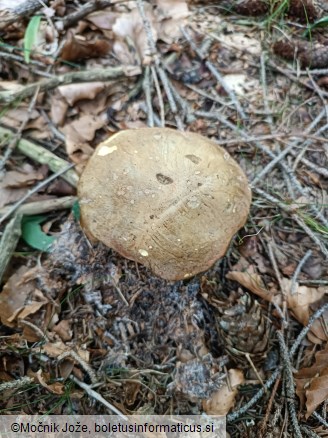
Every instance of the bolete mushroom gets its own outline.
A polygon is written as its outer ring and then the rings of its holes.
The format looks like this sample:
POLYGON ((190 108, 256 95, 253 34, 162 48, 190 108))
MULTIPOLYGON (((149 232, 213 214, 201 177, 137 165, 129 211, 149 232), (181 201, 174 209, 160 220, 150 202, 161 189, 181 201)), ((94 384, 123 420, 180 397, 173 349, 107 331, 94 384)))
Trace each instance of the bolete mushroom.
POLYGON ((198 134, 187 132, 181 132, 167 128, 143 128, 121 131, 99 144, 87 164, 81 176, 78 187, 81 212, 81 223, 87 235, 91 238, 99 240, 125 257, 147 266, 157 275, 168 280, 186 279, 209 268, 213 263, 224 255, 233 236, 245 223, 249 210, 251 199, 251 193, 246 176, 238 165, 227 152, 212 141, 198 134))

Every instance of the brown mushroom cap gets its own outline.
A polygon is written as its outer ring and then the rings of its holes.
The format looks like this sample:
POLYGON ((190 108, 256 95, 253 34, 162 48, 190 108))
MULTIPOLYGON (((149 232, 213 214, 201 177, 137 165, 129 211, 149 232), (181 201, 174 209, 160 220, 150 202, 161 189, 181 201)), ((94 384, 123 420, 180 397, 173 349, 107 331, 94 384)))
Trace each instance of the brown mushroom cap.
POLYGON ((208 139, 195 133, 181 132, 167 128, 143 128, 121 131, 98 145, 81 176, 78 187, 81 211, 81 223, 88 235, 99 240, 125 257, 139 262, 152 269, 154 273, 165 279, 172 280, 184 279, 206 270, 218 259, 224 255, 232 236, 245 224, 251 201, 251 193, 246 176, 238 165, 227 152, 208 139))

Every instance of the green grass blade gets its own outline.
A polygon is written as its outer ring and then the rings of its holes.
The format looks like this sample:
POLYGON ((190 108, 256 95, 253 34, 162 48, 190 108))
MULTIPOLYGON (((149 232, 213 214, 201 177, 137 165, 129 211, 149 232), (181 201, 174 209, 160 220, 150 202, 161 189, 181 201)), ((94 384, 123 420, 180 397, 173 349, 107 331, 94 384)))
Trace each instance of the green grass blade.
POLYGON ((37 37, 41 21, 41 16, 33 16, 29 23, 26 29, 24 37, 24 58, 26 63, 30 63, 30 58, 31 52, 37 40, 37 37))

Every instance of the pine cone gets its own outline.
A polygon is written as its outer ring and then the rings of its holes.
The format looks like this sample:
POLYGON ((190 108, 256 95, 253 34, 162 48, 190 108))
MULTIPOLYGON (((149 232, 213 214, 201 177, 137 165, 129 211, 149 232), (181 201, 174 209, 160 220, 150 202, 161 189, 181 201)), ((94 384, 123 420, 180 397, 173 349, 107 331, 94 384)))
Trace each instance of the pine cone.
POLYGON ((292 41, 287 41, 281 40, 274 43, 273 48, 274 53, 288 60, 293 60, 295 56, 299 59, 302 68, 310 67, 315 68, 326 68, 328 65, 328 47, 319 43, 315 44, 295 39, 292 41))
POLYGON ((228 307, 219 309, 221 314, 218 318, 218 323, 220 334, 223 338, 225 342, 225 346, 229 354, 238 362, 243 363, 247 362, 246 353, 250 356, 253 362, 258 362, 264 358, 268 342, 268 331, 266 321, 261 307, 257 301, 251 298, 249 294, 246 293, 234 299, 228 307))
POLYGON ((313 0, 290 0, 288 10, 288 14, 291 18, 298 19, 300 22, 305 23, 309 22, 310 23, 314 22, 318 18, 319 14, 317 9, 313 0))
POLYGON ((265 14, 269 12, 270 8, 270 4, 268 0, 238 0, 234 2, 229 1, 225 0, 218 0, 221 7, 226 9, 227 12, 233 12, 241 15, 250 16, 260 16, 265 14))
POLYGON ((233 9, 233 10, 239 14, 249 16, 260 16, 269 12, 270 6, 268 1, 266 0, 239 0, 234 4, 233 9))

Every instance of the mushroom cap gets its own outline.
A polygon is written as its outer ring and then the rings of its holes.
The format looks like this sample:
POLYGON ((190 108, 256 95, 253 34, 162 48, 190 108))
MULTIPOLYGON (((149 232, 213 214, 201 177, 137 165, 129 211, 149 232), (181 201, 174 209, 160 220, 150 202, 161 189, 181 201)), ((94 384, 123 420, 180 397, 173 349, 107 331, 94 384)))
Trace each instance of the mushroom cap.
POLYGON ((81 214, 81 223, 87 235, 102 242, 127 258, 139 262, 148 267, 157 275, 168 280, 186 279, 209 268, 213 263, 224 255, 233 235, 243 226, 247 218, 251 201, 251 192, 246 176, 238 165, 225 150, 203 136, 188 132, 181 132, 167 128, 142 128, 121 131, 98 145, 83 171, 78 186, 81 214))

